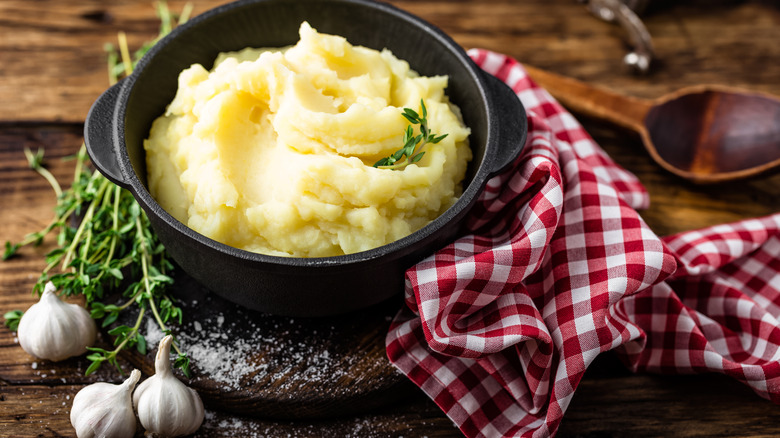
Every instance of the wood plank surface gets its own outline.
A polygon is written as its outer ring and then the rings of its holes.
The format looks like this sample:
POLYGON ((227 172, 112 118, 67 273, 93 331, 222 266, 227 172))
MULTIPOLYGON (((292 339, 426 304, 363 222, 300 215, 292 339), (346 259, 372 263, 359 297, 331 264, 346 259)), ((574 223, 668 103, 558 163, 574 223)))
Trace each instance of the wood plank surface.
MULTIPOLYGON (((420 0, 391 2, 441 27, 464 47, 481 47, 506 53, 528 63, 635 96, 654 98, 685 86, 703 83, 723 83, 780 95, 780 5, 773 1, 712 1, 656 2, 645 18, 660 59, 648 77, 631 76, 620 62, 626 50, 625 36, 619 27, 593 19, 575 0, 420 0)), ((51 170, 60 181, 68 181, 72 167, 58 159, 76 152, 81 142, 81 124, 91 103, 106 87, 103 43, 115 40, 117 30, 126 30, 132 48, 157 34, 157 22, 151 2, 138 0, 101 1, 97 0, 3 0, 0 4, 0 240, 19 240, 24 234, 42 228, 50 218, 54 197, 44 180, 25 168, 22 147, 45 147, 51 170)), ((659 376, 630 374, 609 353, 596 360, 578 389, 562 423, 559 437, 699 436, 780 436, 780 409, 734 381, 717 376, 659 376)), ((780 207, 780 174, 738 183, 705 187, 693 185, 665 173, 649 159, 634 135, 585 119, 586 128, 616 161, 638 175, 651 194, 651 207, 641 213, 653 230, 662 235, 777 212, 780 207)), ((70 398, 84 384, 98 380, 116 381, 121 377, 106 366, 96 376, 82 377, 87 364, 82 358, 53 364, 35 360, 20 350, 12 332, 0 327, 0 436, 75 436, 68 420, 70 398)), ((460 436, 449 420, 418 391, 412 391, 403 401, 356 414, 321 420, 285 421, 239 416, 211 410, 198 436, 218 437, 239 436, 460 436)), ((42 256, 52 246, 25 249, 20 258, 0 265, 0 313, 29 307, 34 301, 28 291, 43 266, 42 256)), ((194 1, 196 14, 223 1, 194 1)), ((179 11, 184 1, 170 1, 171 9, 179 11)))
MULTIPOLYGON (((172 328, 182 348, 192 359, 193 378, 187 383, 200 394, 206 406, 236 414, 290 420, 317 419, 360 414, 397 404, 417 389, 405 376, 389 365, 385 350, 385 338, 393 316, 398 312, 402 300, 392 300, 351 314, 328 318, 296 318, 266 314, 242 308, 211 293, 181 271, 176 277, 171 293, 179 299, 184 314, 183 323, 172 328)), ((149 375, 154 374, 154 355, 128 351, 124 357, 134 367, 149 375)), ((152 323, 145 325, 144 336, 153 347, 164 334, 152 323)), ((118 323, 130 326, 134 323, 135 315, 123 313, 118 323)))
MULTIPOLYGON (((479 47, 503 52, 524 62, 642 97, 657 97, 684 86, 706 83, 724 83, 775 93, 780 66, 777 60, 777 29, 780 25, 780 7, 777 2, 699 1, 678 2, 652 11, 644 20, 653 38, 659 59, 657 67, 649 77, 633 77, 621 63, 626 50, 625 35, 618 26, 596 20, 576 0, 530 0, 408 1, 390 2, 439 26, 465 48, 479 47)), ((151 2, 84 0, 4 0, 0 7, 0 121, 60 121, 82 123, 93 100, 106 88, 105 42, 115 42, 118 30, 126 31, 131 49, 156 36, 158 26, 151 2)), ((196 14, 227 1, 196 0, 192 2, 196 14)), ((179 11, 185 2, 174 0, 168 2, 172 10, 179 11)))

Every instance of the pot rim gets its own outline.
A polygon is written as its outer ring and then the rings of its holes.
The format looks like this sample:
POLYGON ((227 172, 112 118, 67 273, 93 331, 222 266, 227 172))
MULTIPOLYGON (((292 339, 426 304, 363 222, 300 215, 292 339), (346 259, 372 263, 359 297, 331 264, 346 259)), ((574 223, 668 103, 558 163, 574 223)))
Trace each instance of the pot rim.
POLYGON ((123 79, 114 108, 112 137, 120 171, 131 191, 147 212, 151 212, 179 233, 215 251, 252 263, 258 262, 285 267, 323 268, 358 264, 378 259, 407 255, 413 252, 419 243, 433 237, 450 222, 460 220, 476 201, 488 180, 496 170, 494 166, 497 145, 498 131, 497 115, 492 109, 492 101, 483 72, 468 56, 465 50, 440 29, 420 18, 389 4, 367 0, 301 0, 312 3, 343 3, 374 9, 401 19, 412 26, 418 27, 445 47, 449 56, 453 56, 464 66, 477 90, 486 113, 486 136, 484 157, 478 168, 474 170, 472 178, 456 202, 436 218, 418 230, 400 239, 372 249, 343 255, 311 258, 279 256, 253 252, 224 244, 197 232, 175 218, 158 204, 138 177, 131 163, 125 140, 125 123, 127 115, 127 104, 137 80, 145 71, 150 62, 172 41, 188 31, 233 9, 249 7, 256 4, 285 3, 285 0, 239 0, 209 10, 176 27, 173 31, 154 45, 139 62, 131 75, 123 79))

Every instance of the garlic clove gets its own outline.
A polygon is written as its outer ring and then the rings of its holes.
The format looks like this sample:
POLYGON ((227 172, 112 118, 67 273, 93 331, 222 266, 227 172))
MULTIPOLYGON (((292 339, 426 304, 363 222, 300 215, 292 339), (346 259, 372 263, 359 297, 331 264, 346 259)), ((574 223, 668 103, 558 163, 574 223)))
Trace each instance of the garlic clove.
POLYGON ((204 419, 204 408, 201 400, 197 392, 188 387, 176 378, 172 371, 169 357, 172 340, 172 336, 168 335, 161 340, 155 360, 155 375, 140 384, 133 395, 133 402, 140 421, 147 432, 162 437, 174 437, 192 434, 199 428, 204 419))
POLYGON ((136 425, 136 419, 133 409, 131 394, 141 376, 140 370, 133 370, 127 380, 120 384, 113 384, 100 382, 89 385, 78 392, 74 398, 70 415, 71 423, 75 430, 78 438, 101 438, 105 437, 118 438, 131 438, 135 435, 136 425))
POLYGON ((38 303, 31 306, 23 315, 18 326, 17 333, 20 345, 27 353, 38 358, 58 361, 85 353, 88 347, 94 344, 97 332, 97 327, 95 322, 84 308, 76 304, 66 303, 60 300, 56 293, 56 287, 48 281, 38 303))

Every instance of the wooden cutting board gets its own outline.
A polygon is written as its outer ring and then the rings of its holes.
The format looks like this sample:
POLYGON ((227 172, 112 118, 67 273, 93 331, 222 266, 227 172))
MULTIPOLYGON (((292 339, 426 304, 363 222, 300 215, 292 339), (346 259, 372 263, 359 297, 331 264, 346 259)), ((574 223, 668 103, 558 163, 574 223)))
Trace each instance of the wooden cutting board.
MULTIPOLYGON (((212 409, 247 415, 278 419, 308 419, 357 414, 395 403, 415 390, 413 384, 390 364, 385 353, 385 336, 392 319, 402 304, 400 298, 352 314, 326 318, 296 318, 276 316, 248 310, 225 300, 208 291, 185 274, 176 277, 173 294, 179 300, 185 316, 181 326, 172 326, 173 332, 192 361, 192 378, 189 382, 179 373, 180 377, 198 391, 207 406, 212 409)), ((156 346, 163 334, 150 317, 142 328, 150 350, 145 356, 133 350, 124 355, 128 361, 147 375, 153 374, 156 346)), ((128 314, 123 324, 132 325, 136 316, 128 314)))

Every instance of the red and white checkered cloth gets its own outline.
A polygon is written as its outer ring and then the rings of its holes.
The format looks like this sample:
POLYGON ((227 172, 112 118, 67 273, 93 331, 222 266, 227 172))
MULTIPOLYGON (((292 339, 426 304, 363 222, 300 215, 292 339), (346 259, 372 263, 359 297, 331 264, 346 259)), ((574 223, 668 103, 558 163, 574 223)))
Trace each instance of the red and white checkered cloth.
POLYGON ((468 222, 471 232, 407 271, 406 305, 393 322, 385 344, 390 361, 424 390, 469 437, 529 436, 540 437, 554 434, 587 367, 599 353, 616 348, 632 369, 668 373, 720 372, 742 380, 760 395, 780 403, 780 214, 661 238, 650 230, 635 209, 648 206, 648 195, 636 178, 612 162, 570 114, 532 81, 516 61, 495 53, 473 49, 469 55, 485 70, 507 83, 518 95, 528 111, 529 131, 526 147, 512 169, 490 181, 468 222))

